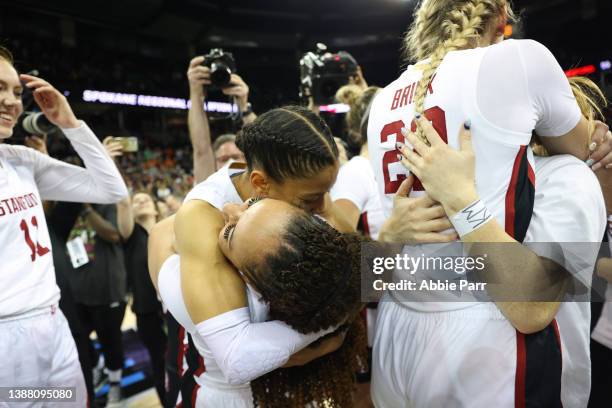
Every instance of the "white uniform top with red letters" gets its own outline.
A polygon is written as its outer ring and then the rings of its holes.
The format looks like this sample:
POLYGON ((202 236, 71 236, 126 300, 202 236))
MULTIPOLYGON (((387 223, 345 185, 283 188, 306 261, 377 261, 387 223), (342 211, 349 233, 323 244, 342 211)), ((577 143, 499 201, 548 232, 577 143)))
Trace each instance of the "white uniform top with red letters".
POLYGON ((103 146, 90 129, 83 122, 79 128, 63 130, 87 168, 78 167, 46 156, 32 149, 22 146, 0 144, 0 289, 0 319, 11 319, 20 315, 57 304, 60 294, 56 284, 50 240, 42 204, 43 200, 84 202, 91 203, 115 203, 128 195, 127 189, 119 172, 103 146))

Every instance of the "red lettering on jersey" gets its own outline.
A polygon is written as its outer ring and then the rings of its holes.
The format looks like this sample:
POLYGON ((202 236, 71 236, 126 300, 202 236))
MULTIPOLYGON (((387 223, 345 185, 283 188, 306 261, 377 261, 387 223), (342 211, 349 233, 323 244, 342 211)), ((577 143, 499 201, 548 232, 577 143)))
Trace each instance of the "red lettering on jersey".
MULTIPOLYGON (((397 174, 397 180, 393 181, 390 177, 389 166, 393 163, 398 162, 398 151, 394 149, 384 153, 382 162, 385 187, 385 194, 393 193, 397 191, 402 181, 406 178, 405 174, 397 174)), ((387 142, 389 136, 395 135, 396 142, 406 143, 404 137, 401 132, 402 127, 404 127, 404 122, 400 120, 388 124, 384 126, 380 134, 382 143, 387 142)))
POLYGON ((18 208, 17 202, 15 198, 11 198, 10 201, 11 199, 12 212, 18 212, 19 210, 19 206, 18 208))
POLYGON ((400 102, 400 106, 405 106, 409 104, 408 99, 410 92, 413 87, 413 85, 409 85, 409 86, 404 88, 402 94, 401 100, 400 102))
POLYGON ((4 216, 8 213, 11 214, 20 212, 25 211, 38 205, 38 201, 34 193, 30 193, 22 196, 8 198, 0 200, 0 217, 4 216))
POLYGON ((432 84, 436 76, 436 74, 434 74, 431 79, 428 85, 428 90, 430 94, 432 94, 434 93, 433 89, 432 84))
POLYGON ((416 86, 413 86, 411 90, 409 101, 409 104, 412 104, 413 103, 413 99, 416 86))
MULTIPOLYGON (((395 91, 391 107, 391 110, 395 110, 396 108, 400 108, 408 105, 413 103, 414 94, 416 89, 418 85, 418 82, 415 82, 403 88, 399 89, 395 91)), ((433 94, 433 88, 432 84, 437 74, 434 74, 429 82, 427 91, 431 94, 433 94)))
MULTIPOLYGON (((20 228, 24 233, 24 238, 27 244, 31 251, 30 255, 31 261, 35 261, 37 255, 42 256, 50 252, 49 248, 41 246, 38 242, 34 243, 31 237, 28 225, 25 219, 23 219, 20 224, 20 228)), ((38 230, 38 225, 37 220, 34 215, 31 220, 31 224, 38 230)))
MULTIPOLYGON (((43 247, 38 241, 36 244, 36 249, 38 256, 42 256, 50 252, 49 248, 45 247, 43 247)), ((31 220, 32 225, 35 226, 38 231, 38 225, 37 220, 35 216, 33 216, 31 220)))
POLYGON ((396 109, 399 105, 400 99, 402 92, 402 90, 400 89, 395 92, 394 98, 392 103, 391 110, 392 110, 396 109))

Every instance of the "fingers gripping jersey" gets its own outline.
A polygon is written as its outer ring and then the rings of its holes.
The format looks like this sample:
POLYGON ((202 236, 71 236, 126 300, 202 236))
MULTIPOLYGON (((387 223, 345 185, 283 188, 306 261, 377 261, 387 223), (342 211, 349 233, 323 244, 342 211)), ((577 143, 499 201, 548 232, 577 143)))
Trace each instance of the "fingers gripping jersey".
MULTIPOLYGON (((561 136, 573 129, 580 119, 580 111, 573 97, 566 77, 552 55, 542 45, 530 40, 509 40, 489 47, 451 52, 444 58, 427 89, 424 114, 431 122, 443 140, 455 149, 459 149, 458 132, 465 120, 470 119, 472 123, 472 138, 476 161, 476 185, 481 198, 488 208, 509 233, 520 241, 526 232, 533 203, 534 174, 532 153, 528 146, 533 130, 544 136, 561 136)), ((372 106, 368 129, 368 148, 386 216, 391 212, 394 195, 408 171, 398 162, 395 142, 406 142, 400 131, 402 127, 415 131, 414 117, 415 92, 422 75, 418 65, 409 67, 400 77, 378 94, 372 106)), ((423 187, 417 181, 413 189, 412 196, 423 194, 423 187)))

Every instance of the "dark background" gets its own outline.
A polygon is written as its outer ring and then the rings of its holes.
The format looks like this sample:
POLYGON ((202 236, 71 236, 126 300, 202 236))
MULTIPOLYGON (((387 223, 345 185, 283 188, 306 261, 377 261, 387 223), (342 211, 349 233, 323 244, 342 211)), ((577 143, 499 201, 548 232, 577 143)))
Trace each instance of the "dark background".
MULTIPOLYGON (((56 0, 52 1, 19 0, 3 3, 0 19, 0 42, 12 49, 21 72, 35 68, 59 89, 70 92, 69 98, 79 115, 93 121, 100 130, 140 134, 144 133, 156 139, 184 139, 186 111, 80 103, 82 90, 91 89, 188 98, 186 71, 191 56, 207 53, 211 47, 221 47, 233 53, 237 63, 238 72, 251 87, 251 98, 255 111, 260 113, 272 107, 291 102, 298 102, 299 60, 304 52, 312 50, 317 42, 326 43, 331 51, 346 50, 358 60, 369 83, 384 86, 397 76, 404 64, 400 59, 401 38, 410 23, 415 0, 366 0, 304 1, 242 0, 226 1, 204 0, 56 0)), ((521 25, 514 30, 518 37, 535 39, 550 48, 564 69, 586 64, 598 65, 601 60, 612 59, 612 2, 607 0, 522 0, 514 2, 514 8, 521 16, 521 25)), ((599 82, 602 74, 598 73, 591 77, 599 82)))

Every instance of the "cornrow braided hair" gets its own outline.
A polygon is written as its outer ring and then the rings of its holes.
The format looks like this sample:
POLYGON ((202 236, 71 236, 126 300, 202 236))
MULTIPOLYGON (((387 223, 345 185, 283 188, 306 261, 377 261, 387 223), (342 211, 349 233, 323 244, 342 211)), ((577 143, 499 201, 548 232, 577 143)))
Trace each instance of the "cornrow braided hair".
POLYGON ((248 125, 237 135, 236 142, 237 147, 244 153, 248 168, 260 167, 274 180, 279 183, 288 178, 304 178, 314 175, 326 167, 337 163, 338 149, 329 128, 322 119, 304 107, 294 106, 287 106, 269 111, 258 117, 255 121, 248 125))
POLYGON ((284 321, 300 333, 314 332, 342 323, 349 317, 349 329, 343 345, 336 351, 303 366, 276 370, 251 382, 256 405, 267 407, 303 407, 313 402, 314 406, 353 407, 352 394, 355 379, 354 373, 367 367, 366 348, 367 344, 363 322, 357 315, 363 305, 360 300, 361 288, 360 268, 361 264, 361 244, 365 239, 356 234, 341 234, 324 221, 304 213, 292 217, 282 235, 280 247, 255 266, 242 267, 242 271, 269 306, 271 319, 284 321))
MULTIPOLYGON (((475 47, 478 41, 494 18, 505 13, 511 20, 515 19, 514 14, 505 0, 423 0, 420 6, 416 11, 413 23, 405 38, 404 48, 408 57, 416 61, 429 57, 429 61, 423 64, 423 74, 415 92, 415 113, 423 113, 427 89, 434 75, 447 53, 452 51, 475 47)), ((419 128, 416 134, 427 143, 428 143, 419 128)))

